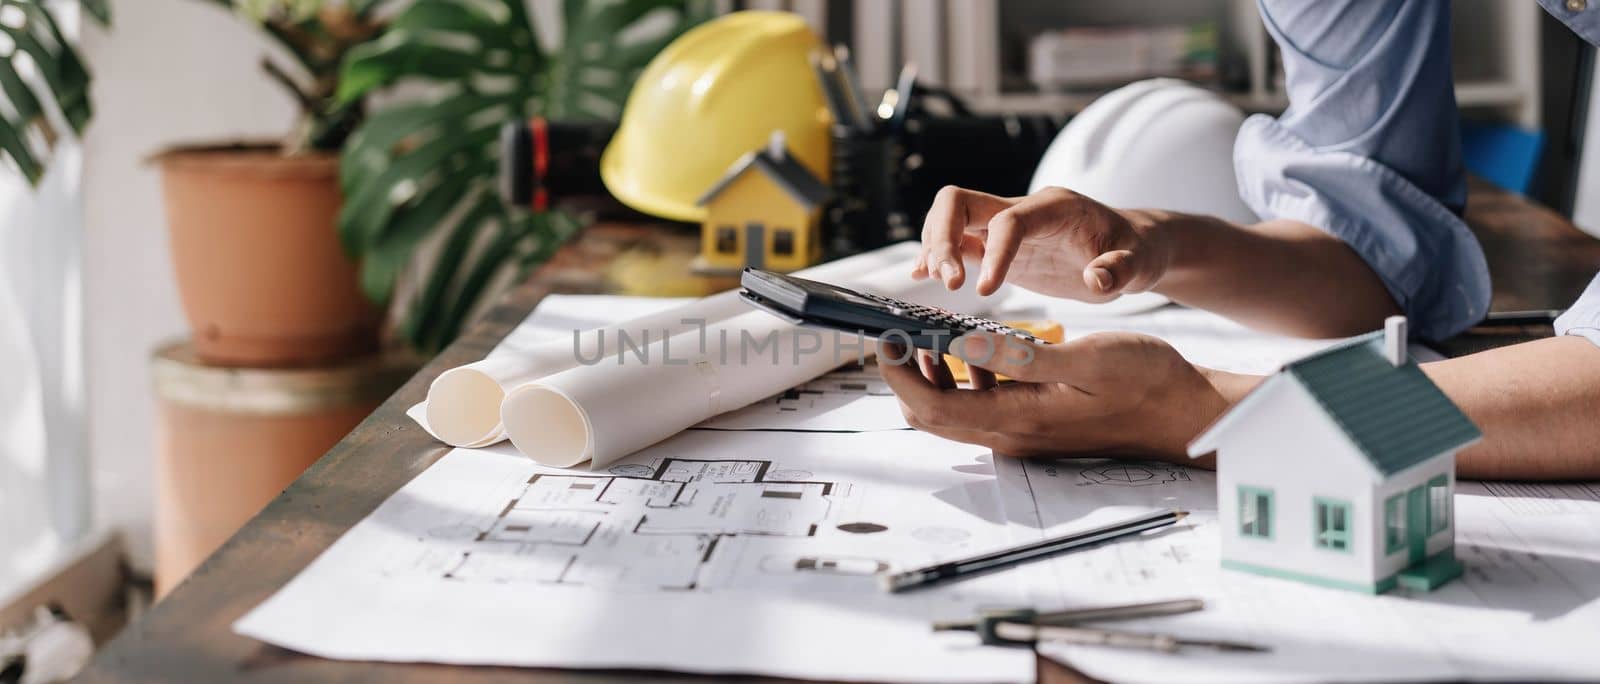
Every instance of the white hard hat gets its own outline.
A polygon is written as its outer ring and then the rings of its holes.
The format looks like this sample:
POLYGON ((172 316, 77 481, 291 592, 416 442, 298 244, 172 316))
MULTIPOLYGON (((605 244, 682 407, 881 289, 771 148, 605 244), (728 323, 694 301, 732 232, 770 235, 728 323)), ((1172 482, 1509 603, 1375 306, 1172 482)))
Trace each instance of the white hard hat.
POLYGON ((1258 219, 1239 197, 1233 165, 1233 143, 1245 116, 1238 108, 1212 92, 1178 79, 1152 79, 1129 84, 1095 100, 1065 126, 1045 152, 1030 183, 1030 193, 1048 186, 1065 187, 1113 207, 1159 209, 1215 216, 1239 223, 1253 223, 1258 219))

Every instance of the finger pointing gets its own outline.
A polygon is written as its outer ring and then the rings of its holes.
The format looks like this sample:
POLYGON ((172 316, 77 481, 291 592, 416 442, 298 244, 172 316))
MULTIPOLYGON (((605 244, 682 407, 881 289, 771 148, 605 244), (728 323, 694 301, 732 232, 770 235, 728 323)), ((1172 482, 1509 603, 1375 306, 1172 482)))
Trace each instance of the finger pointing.
POLYGON ((930 276, 939 277, 950 290, 958 289, 964 282, 966 273, 961 257, 962 237, 969 231, 981 230, 995 214, 1010 206, 1010 202, 1002 198, 953 186, 947 186, 939 191, 925 221, 922 234, 923 250, 922 272, 930 276))

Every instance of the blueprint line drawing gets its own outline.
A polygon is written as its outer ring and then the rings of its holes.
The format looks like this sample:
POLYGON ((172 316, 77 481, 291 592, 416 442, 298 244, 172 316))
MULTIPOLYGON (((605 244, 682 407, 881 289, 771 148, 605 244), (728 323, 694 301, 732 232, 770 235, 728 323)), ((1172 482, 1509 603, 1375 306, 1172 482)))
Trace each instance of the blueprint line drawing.
MULTIPOLYGON (((1209 470, 1129 460, 1022 461, 907 429, 895 397, 882 395, 871 367, 843 370, 711 420, 598 470, 542 467, 506 446, 452 450, 388 499, 279 591, 233 624, 238 633, 310 655, 362 660, 749 674, 834 681, 1021 682, 1036 678, 1032 651, 980 646, 974 634, 929 632, 933 621, 969 619, 982 609, 1022 606, 1050 609, 1195 596, 1208 602, 1204 612, 1127 624, 1127 628, 1268 644, 1271 654, 1185 653, 1181 657, 1120 649, 1063 646, 1046 652, 1092 677, 1121 681, 1264 682, 1375 681, 1442 679, 1591 680, 1600 669, 1600 650, 1590 647, 1600 628, 1600 488, 1584 484, 1461 483, 1455 501, 1458 551, 1469 575, 1440 594, 1367 597, 1219 568, 1216 480, 1209 470), (873 576, 1118 521, 1159 508, 1189 510, 1184 524, 912 595, 883 594, 873 576)), ((1326 342, 1263 337, 1205 313, 1173 307, 1103 323, 1066 317, 1069 338, 1101 328, 1163 332, 1187 359, 1260 373, 1326 342)), ((589 313, 592 300, 580 300, 572 310, 589 313)))
MULTIPOLYGON (((1158 485, 1081 485, 1085 473, 1121 475, 1111 461, 1038 462, 997 459, 995 464, 1015 541, 1029 541, 1155 508, 1177 508, 1191 512, 1183 527, 1065 555, 1015 570, 1014 581, 1026 587, 1032 603, 1048 607, 1193 596, 1206 600, 1207 610, 1146 626, 1189 636, 1236 639, 1270 646, 1269 654, 1190 653, 1180 659, 1108 649, 1052 646, 1043 650, 1089 676, 1118 681, 1265 682, 1325 682, 1333 671, 1346 681, 1502 679, 1585 680, 1600 667, 1600 655, 1580 644, 1592 642, 1600 617, 1600 537, 1592 523, 1600 508, 1582 486, 1464 482, 1455 498, 1458 557, 1468 570, 1463 582, 1440 593, 1395 592, 1375 597, 1221 569, 1217 537, 1231 532, 1218 526, 1215 474, 1188 468, 1185 478, 1158 485)), ((1139 463, 1159 475, 1168 466, 1139 463)))
MULTIPOLYGON (((1079 480, 1076 484, 1080 486, 1092 486, 1099 485, 1123 487, 1141 487, 1186 482, 1190 480, 1186 468, 1179 466, 1130 462, 1096 466, 1078 469, 1079 480)), ((1053 470, 1048 467, 1045 471, 1047 475, 1053 475, 1053 470)))
POLYGON ((740 409, 713 418, 700 424, 697 429, 790 431, 797 432, 868 432, 911 429, 905 422, 897 399, 878 373, 874 362, 863 365, 850 365, 740 409))
POLYGON ((864 397, 894 398, 893 392, 877 373, 875 365, 848 366, 759 402, 746 410, 754 413, 757 407, 764 407, 766 412, 789 413, 813 413, 839 407, 864 397))
POLYGON ((966 634, 932 634, 931 622, 968 618, 984 607, 1019 605, 1020 592, 1005 576, 977 578, 910 597, 883 593, 876 578, 881 574, 1008 546, 992 469, 981 449, 908 430, 846 434, 688 431, 599 471, 542 467, 507 447, 453 450, 384 503, 273 597, 235 624, 236 631, 298 651, 326 657, 561 667, 669 669, 694 672, 760 674, 842 681, 1015 682, 1031 680, 1034 656, 1023 650, 980 647, 966 634))
MULTIPOLYGON (((613 466, 608 474, 535 474, 443 576, 447 579, 613 586, 666 590, 693 590, 699 587, 703 570, 726 538, 741 535, 795 537, 813 537, 828 518, 835 492, 848 497, 850 486, 826 481, 777 479, 771 473, 800 474, 806 471, 773 471, 773 461, 661 458, 652 465, 632 463, 613 466)), ((790 570, 847 574, 850 567, 878 568, 878 560, 801 556, 788 563, 790 570)), ((842 531, 858 533, 888 529, 879 523, 853 521, 836 526, 842 531)))

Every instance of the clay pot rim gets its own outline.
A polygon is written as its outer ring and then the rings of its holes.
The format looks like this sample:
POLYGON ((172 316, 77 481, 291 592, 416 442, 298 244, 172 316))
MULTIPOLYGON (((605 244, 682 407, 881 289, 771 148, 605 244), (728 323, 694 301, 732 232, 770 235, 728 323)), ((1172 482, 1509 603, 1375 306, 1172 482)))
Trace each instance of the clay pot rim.
POLYGON ((147 158, 146 162, 158 165, 165 171, 198 171, 210 174, 225 174, 259 176, 288 176, 302 178, 321 178, 337 176, 339 157, 334 153, 319 151, 304 152, 288 155, 284 154, 282 145, 270 142, 240 141, 240 142, 182 145, 165 149, 147 158))
POLYGON ((369 402, 381 402, 395 392, 423 365, 422 360, 404 348, 389 348, 355 358, 331 362, 315 367, 273 368, 245 368, 218 366, 207 362, 197 354, 191 341, 174 339, 159 346, 151 355, 153 384, 157 397, 166 402, 204 410, 245 414, 282 415, 311 413, 369 402))

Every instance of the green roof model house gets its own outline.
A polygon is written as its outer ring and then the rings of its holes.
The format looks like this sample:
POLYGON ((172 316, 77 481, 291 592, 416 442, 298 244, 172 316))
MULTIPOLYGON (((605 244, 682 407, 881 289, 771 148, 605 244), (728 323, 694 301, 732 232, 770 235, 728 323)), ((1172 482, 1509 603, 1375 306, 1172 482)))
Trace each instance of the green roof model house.
POLYGON ((1227 568, 1361 592, 1382 593, 1396 586, 1429 591, 1460 575, 1462 569, 1454 554, 1453 498, 1455 453, 1481 439, 1481 433, 1408 356, 1405 317, 1390 317, 1384 330, 1360 337, 1284 366, 1188 445, 1191 457, 1216 452, 1222 564, 1227 568))

